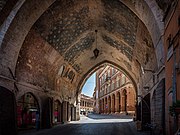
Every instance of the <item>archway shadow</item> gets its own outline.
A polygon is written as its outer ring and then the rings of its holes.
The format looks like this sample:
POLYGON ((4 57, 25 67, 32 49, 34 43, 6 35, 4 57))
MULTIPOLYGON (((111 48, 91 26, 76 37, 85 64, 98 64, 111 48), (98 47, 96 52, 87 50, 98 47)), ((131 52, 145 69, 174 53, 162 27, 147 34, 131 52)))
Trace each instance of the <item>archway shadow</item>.
POLYGON ((102 119, 129 119, 130 120, 134 117, 130 115, 118 114, 95 114, 91 113, 86 116, 91 119, 97 119, 95 120, 102 119))

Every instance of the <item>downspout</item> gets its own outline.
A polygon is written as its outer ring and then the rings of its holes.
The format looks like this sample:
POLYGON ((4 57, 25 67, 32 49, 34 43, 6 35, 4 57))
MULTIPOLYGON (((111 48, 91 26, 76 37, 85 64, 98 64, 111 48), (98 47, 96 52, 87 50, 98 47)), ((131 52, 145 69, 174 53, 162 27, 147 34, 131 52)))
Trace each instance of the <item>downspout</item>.
POLYGON ((176 102, 176 52, 174 47, 173 49, 173 54, 174 58, 173 61, 174 59, 173 63, 174 61, 173 66, 173 83, 172 81, 173 87, 172 86, 173 89, 173 98, 172 96, 173 100, 172 98, 173 102, 176 102))
MULTIPOLYGON (((173 59, 174 57, 173 61, 174 59, 173 64, 173 78, 172 82, 173 80, 172 85, 173 85, 172 88, 173 93, 172 100, 174 104, 176 101, 176 52, 175 48, 173 48, 173 59)), ((173 128, 174 132, 175 133, 177 129, 176 118, 176 114, 173 114, 174 120, 174 127, 173 125, 174 129, 173 128)), ((174 46, 174 44, 172 45, 174 46)))

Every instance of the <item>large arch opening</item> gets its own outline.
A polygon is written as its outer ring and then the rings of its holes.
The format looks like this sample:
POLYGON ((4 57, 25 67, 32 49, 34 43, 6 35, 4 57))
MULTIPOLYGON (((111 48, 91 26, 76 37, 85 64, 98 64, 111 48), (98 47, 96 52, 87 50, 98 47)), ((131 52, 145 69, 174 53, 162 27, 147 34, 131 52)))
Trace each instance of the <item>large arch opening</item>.
MULTIPOLYGON (((87 82, 89 76, 90 77, 95 71, 96 75, 96 88, 95 86, 93 97, 95 106, 94 107, 94 113, 101 114, 105 114, 120 115, 124 115, 136 116, 137 110, 136 111, 137 97, 137 92, 134 86, 134 84, 132 80, 124 72, 114 65, 111 64, 111 63, 105 62, 90 71, 88 75, 83 78, 85 79, 79 82, 83 83, 78 85, 82 88, 85 83, 82 82, 87 82)), ((80 88, 78 96, 80 94, 82 90, 80 88)))

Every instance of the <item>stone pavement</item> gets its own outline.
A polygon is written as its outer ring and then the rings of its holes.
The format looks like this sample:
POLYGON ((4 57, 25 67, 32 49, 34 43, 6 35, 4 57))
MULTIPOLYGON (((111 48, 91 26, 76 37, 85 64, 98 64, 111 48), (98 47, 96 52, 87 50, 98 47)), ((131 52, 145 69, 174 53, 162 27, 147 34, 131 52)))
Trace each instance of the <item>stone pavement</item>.
POLYGON ((74 121, 67 124, 61 125, 56 126, 50 129, 47 129, 38 131, 20 132, 19 135, 150 135, 150 133, 140 132, 137 131, 135 125, 135 124, 132 120, 131 116, 121 116, 103 115, 93 114, 89 114, 88 117, 82 115, 80 121, 74 121))

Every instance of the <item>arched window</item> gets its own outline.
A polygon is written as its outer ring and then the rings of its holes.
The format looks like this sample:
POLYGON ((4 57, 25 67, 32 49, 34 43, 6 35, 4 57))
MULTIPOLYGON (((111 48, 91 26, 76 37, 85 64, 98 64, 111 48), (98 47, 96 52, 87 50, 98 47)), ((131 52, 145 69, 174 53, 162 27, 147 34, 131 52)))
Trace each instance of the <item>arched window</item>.
POLYGON ((108 77, 110 77, 110 70, 108 70, 108 77))
POLYGON ((123 73, 121 77, 121 85, 125 84, 126 82, 126 77, 123 73))
POLYGON ((116 80, 116 88, 120 87, 119 86, 119 77, 117 77, 116 80))
POLYGON ((114 90, 114 81, 112 81, 111 88, 111 90, 114 90))

